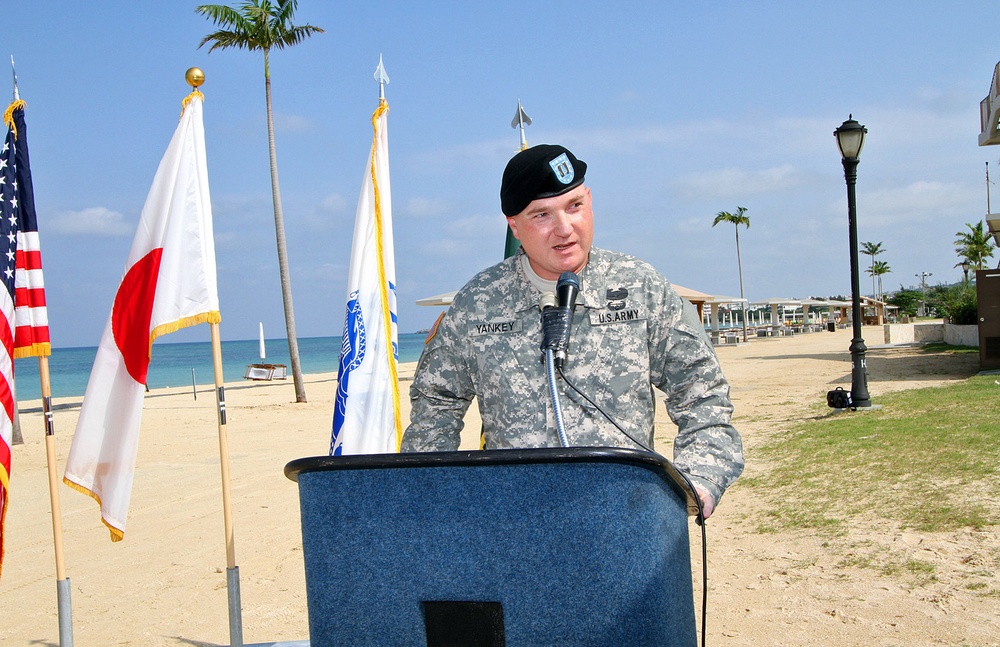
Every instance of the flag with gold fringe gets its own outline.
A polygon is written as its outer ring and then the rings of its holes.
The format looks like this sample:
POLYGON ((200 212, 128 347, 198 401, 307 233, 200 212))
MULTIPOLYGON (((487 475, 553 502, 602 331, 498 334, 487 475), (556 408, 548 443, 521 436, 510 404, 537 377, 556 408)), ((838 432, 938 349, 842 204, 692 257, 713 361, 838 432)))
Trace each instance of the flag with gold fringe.
POLYGON ((12 450, 11 446, 14 414, 14 358, 50 355, 50 345, 41 258, 27 141, 27 130, 24 118, 25 102, 16 97, 4 113, 4 121, 8 128, 0 158, 0 249, 3 254, 3 279, 6 289, 0 292, 0 384, 0 402, 4 411, 0 415, 0 574, 4 555, 4 527, 10 481, 12 450))
POLYGON ((402 435, 397 367, 398 345, 394 253, 392 229, 387 127, 388 103, 382 97, 372 117, 374 135, 357 208, 348 283, 346 312, 338 377, 330 455, 390 453, 398 452, 402 435))
POLYGON ((100 503, 102 520, 116 542, 123 539, 135 467, 144 392, 154 339, 191 325, 220 322, 214 242, 203 123, 203 95, 196 90, 185 99, 182 116, 154 177, 115 299, 102 337, 85 395, 64 475, 64 483, 91 496, 100 503))

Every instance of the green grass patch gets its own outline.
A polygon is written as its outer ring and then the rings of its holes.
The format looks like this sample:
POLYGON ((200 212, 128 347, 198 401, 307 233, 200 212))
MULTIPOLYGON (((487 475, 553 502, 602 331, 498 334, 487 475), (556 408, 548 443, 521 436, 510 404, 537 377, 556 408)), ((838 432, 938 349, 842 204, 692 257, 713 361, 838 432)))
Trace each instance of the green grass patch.
POLYGON ((926 353, 934 353, 947 352, 964 354, 979 353, 979 348, 972 346, 953 345, 942 342, 930 342, 922 346, 922 351, 926 353))
MULTIPOLYGON (((882 410, 848 412, 802 423, 758 450, 760 457, 773 464, 774 468, 741 484, 754 490, 767 504, 766 512, 756 522, 760 532, 780 532, 787 529, 812 529, 830 537, 842 534, 856 517, 870 515, 898 522, 901 527, 926 532, 949 531, 965 528, 980 529, 1000 523, 996 502, 1000 497, 1000 424, 996 424, 1000 390, 993 376, 976 376, 955 385, 899 392, 875 398, 882 410)), ((904 567, 915 576, 916 564, 904 567)))

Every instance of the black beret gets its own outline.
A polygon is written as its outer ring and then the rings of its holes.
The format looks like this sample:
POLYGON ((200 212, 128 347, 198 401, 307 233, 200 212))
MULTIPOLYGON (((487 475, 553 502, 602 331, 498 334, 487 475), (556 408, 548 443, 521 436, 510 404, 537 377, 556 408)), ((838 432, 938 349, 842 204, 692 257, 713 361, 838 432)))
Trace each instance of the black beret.
POLYGON ((500 192, 502 212, 507 216, 514 216, 524 210, 530 202, 536 199, 558 196, 582 184, 587 167, 586 163, 576 158, 568 149, 558 145, 540 144, 520 152, 511 159, 504 170, 500 192))

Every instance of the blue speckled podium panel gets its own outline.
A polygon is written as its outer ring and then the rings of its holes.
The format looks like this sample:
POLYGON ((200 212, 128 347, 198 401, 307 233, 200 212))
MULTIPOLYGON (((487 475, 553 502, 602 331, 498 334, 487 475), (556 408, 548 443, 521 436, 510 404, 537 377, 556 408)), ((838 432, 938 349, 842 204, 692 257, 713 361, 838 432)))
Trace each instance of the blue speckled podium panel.
POLYGON ((670 475, 661 457, 643 452, 609 449, 560 449, 309 458, 291 462, 284 471, 299 483, 311 646, 341 645, 428 646, 423 601, 499 602, 502 607, 502 639, 512 646, 696 645, 696 636, 688 536, 687 493, 670 475))

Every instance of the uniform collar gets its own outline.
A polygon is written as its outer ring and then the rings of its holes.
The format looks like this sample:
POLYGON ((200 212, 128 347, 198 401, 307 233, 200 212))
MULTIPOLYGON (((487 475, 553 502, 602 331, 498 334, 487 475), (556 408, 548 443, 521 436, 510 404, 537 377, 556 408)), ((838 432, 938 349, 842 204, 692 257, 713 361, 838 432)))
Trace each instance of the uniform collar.
POLYGON ((579 275, 581 282, 581 290, 576 303, 592 309, 602 309, 606 307, 606 301, 605 297, 607 290, 606 278, 609 270, 609 260, 604 250, 596 247, 591 247, 588 262, 579 275))
MULTIPOLYGON (((581 289, 577 301, 577 305, 593 309, 603 309, 606 305, 605 297, 607 290, 606 278, 609 268, 609 260, 605 251, 592 246, 587 264, 579 274, 581 282, 581 289)), ((532 308, 538 308, 539 292, 532 286, 518 266, 521 253, 505 260, 513 265, 513 306, 516 311, 521 311, 532 308)))

